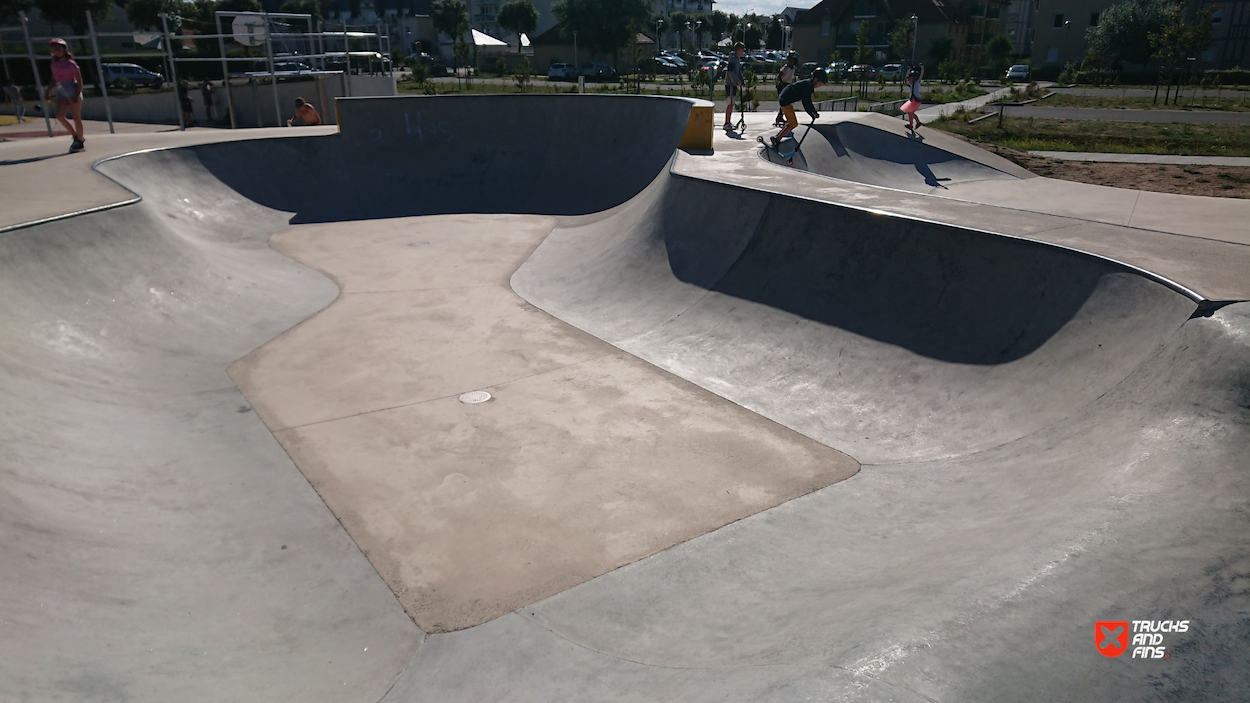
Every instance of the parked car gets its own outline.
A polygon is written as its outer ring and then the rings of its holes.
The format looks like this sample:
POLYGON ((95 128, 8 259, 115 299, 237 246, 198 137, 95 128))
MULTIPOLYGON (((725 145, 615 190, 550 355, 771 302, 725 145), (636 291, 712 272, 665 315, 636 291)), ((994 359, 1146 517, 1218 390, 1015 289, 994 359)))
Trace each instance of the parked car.
POLYGON ((799 65, 796 71, 796 77, 799 79, 805 79, 810 78, 814 70, 821 67, 819 63, 815 62, 807 62, 799 65))
POLYGON ((605 63, 600 61, 592 62, 587 61, 582 63, 579 71, 581 75, 591 80, 600 81, 609 81, 615 79, 616 75, 616 71, 605 63))
POLYGON ((547 75, 548 81, 561 80, 576 80, 578 73, 577 69, 573 64, 565 63, 552 63, 548 71, 547 75))
POLYGON ((116 87, 124 81, 134 85, 158 89, 162 86, 165 80, 164 76, 132 63, 105 63, 103 67, 106 81, 109 86, 116 87))
POLYGON ((728 66, 728 62, 722 61, 718 59, 710 59, 703 62, 699 69, 703 71, 709 76, 711 80, 715 80, 727 70, 728 66))
POLYGON ((862 80, 874 78, 876 74, 876 69, 870 65, 864 64, 857 64, 851 66, 848 71, 848 77, 855 80, 862 80))
POLYGON ((656 57, 656 74, 673 75, 684 73, 684 70, 675 63, 664 57, 656 57))
POLYGON ((880 73, 887 81, 895 81, 900 80, 902 68, 901 64, 895 63, 883 65, 880 73))
POLYGON ((849 66, 846 62, 836 61, 828 65, 827 72, 831 78, 840 78, 844 77, 848 70, 849 66))
POLYGON ((1005 76, 1008 81, 1028 82, 1030 79, 1030 66, 1022 64, 1020 65, 1014 65, 1007 69, 1005 76))
POLYGON ((413 66, 420 65, 424 65, 428 67, 428 74, 431 76, 443 76, 447 75, 447 71, 446 67, 441 60, 436 59, 427 53, 422 52, 409 55, 409 64, 413 66))

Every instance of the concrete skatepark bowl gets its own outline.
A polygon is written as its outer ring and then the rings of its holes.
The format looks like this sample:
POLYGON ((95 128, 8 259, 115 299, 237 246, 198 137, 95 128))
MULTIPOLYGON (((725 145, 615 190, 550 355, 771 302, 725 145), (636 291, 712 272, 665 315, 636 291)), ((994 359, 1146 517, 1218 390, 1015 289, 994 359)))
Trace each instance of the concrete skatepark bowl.
POLYGON ((95 165, 141 201, 0 233, 0 441, 0 700, 588 701, 784 701, 1245 700, 1250 694, 1250 444, 1250 248, 1234 225, 1224 240, 1138 195, 1127 216, 1096 214, 1120 194, 1048 181, 940 135, 909 142, 896 121, 855 115, 817 126, 799 170, 765 162, 754 141, 718 136, 714 155, 675 151, 692 106, 681 99, 595 96, 340 99, 341 134, 244 140, 137 151, 95 165), (1185 631, 1160 633, 1161 650, 1099 653, 1096 622, 1189 621, 1185 631), (1010 204, 986 196, 994 184, 1010 184, 1010 204), (484 404, 457 400, 471 390, 492 394, 484 404), (1030 188, 1066 198, 1018 200, 1030 188))

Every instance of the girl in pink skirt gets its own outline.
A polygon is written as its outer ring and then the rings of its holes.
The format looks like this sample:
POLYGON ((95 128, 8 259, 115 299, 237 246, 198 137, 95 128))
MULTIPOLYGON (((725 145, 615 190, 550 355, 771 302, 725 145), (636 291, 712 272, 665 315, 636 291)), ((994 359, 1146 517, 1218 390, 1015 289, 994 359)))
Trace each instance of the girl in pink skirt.
POLYGON ((908 122, 907 128, 913 132, 922 125, 915 112, 921 107, 920 88, 924 73, 924 67, 921 63, 918 67, 913 67, 909 72, 906 78, 906 82, 910 89, 910 99, 900 107, 901 111, 906 114, 908 122))
POLYGON ((50 98, 55 94, 56 118, 72 135, 71 152, 83 151, 85 138, 81 117, 83 79, 79 66, 74 60, 66 41, 58 38, 50 41, 52 82, 48 87, 46 97, 50 98), (67 109, 73 117, 73 124, 66 117, 67 109))

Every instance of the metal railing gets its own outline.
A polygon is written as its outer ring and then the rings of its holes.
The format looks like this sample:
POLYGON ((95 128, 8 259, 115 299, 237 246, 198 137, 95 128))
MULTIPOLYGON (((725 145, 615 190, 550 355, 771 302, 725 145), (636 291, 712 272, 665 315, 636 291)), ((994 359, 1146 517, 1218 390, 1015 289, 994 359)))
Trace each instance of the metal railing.
POLYGON ((849 97, 836 99, 816 102, 814 105, 818 111, 858 111, 859 97, 849 97))
MULTIPOLYGON (((231 76, 246 75, 254 82, 257 77, 268 77, 272 86, 277 124, 282 125, 282 115, 277 92, 277 77, 288 73, 274 69, 279 60, 311 61, 317 68, 313 71, 296 71, 306 76, 313 73, 341 75, 344 95, 350 96, 353 58, 363 58, 387 75, 392 71, 390 38, 379 22, 371 32, 352 29, 344 22, 339 31, 325 31, 322 22, 315 27, 313 18, 310 14, 218 11, 215 15, 216 34, 175 35, 171 33, 166 14, 160 13, 162 23, 160 57, 172 84, 180 128, 186 128, 182 106, 182 90, 178 77, 178 64, 211 62, 220 63, 226 95, 226 107, 232 129, 238 127, 231 91, 231 76), (236 41, 236 34, 222 32, 222 17, 254 17, 260 19, 265 30, 255 37, 264 48, 264 57, 244 56, 227 56, 225 40, 236 41), (219 56, 179 56, 174 47, 174 39, 217 40, 219 56), (230 73, 230 65, 245 62, 253 66, 263 60, 267 70, 230 73), (274 19, 298 21, 308 27, 306 32, 275 31, 284 27, 274 19), (299 51, 275 54, 275 41, 285 50, 295 46, 299 51), (343 70, 326 70, 327 60, 332 67, 341 62, 343 70)), ((84 35, 30 36, 27 14, 19 11, 20 26, 0 27, 0 57, 8 74, 8 58, 29 60, 49 137, 53 136, 52 114, 47 101, 39 63, 52 60, 50 56, 35 53, 34 42, 54 39, 89 41, 93 52, 88 58, 93 59, 97 70, 97 85, 103 98, 110 134, 115 130, 104 61, 131 58, 155 58, 152 52, 113 52, 101 54, 98 38, 133 38, 135 33, 97 32, 90 12, 86 13, 88 33, 84 35), (26 54, 4 53, 5 33, 20 33, 26 46, 26 54)))
POLYGON ((907 98, 893 101, 875 103, 868 105, 867 110, 870 112, 878 112, 884 114, 895 116, 901 114, 901 106, 909 100, 907 98))

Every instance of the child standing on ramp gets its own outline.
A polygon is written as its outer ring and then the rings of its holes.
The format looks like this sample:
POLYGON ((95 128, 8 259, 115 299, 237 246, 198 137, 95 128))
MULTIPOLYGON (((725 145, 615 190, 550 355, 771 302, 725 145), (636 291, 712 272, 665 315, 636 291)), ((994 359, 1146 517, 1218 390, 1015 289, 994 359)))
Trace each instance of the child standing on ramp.
POLYGON ((736 41, 728 61, 725 89, 727 97, 727 102, 724 129, 728 131, 733 129, 732 117, 734 106, 734 102, 740 95, 744 82, 744 71, 742 58, 745 52, 745 43, 736 41))
POLYGON ((920 127, 921 123, 916 113, 921 106, 920 87, 924 72, 923 63, 917 67, 913 67, 908 73, 906 80, 910 88, 910 99, 899 108, 907 115, 907 128, 913 132, 920 127))
POLYGON ((809 79, 795 81, 781 91, 779 98, 781 110, 785 117, 787 123, 776 136, 771 139, 773 148, 777 149, 782 139, 789 135, 798 125, 798 120, 796 116, 793 104, 801 101, 805 110, 814 120, 820 116, 815 109, 812 99, 814 92, 827 81, 827 75, 824 69, 816 68, 809 79))

